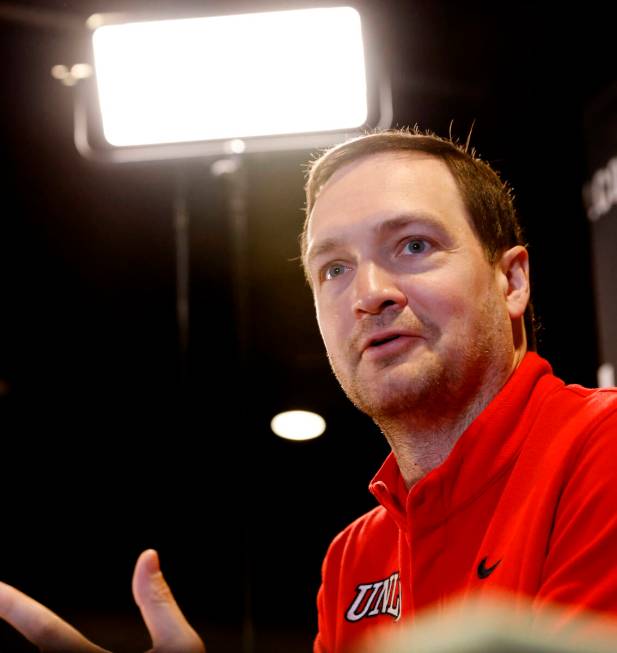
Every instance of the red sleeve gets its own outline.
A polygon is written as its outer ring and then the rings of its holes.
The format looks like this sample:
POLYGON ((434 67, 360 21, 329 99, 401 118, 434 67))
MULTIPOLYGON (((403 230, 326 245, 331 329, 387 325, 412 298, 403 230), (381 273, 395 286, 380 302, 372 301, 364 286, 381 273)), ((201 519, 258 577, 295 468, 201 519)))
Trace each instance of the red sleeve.
POLYGON ((325 642, 326 637, 325 633, 324 614, 325 616, 323 604, 324 603, 323 596, 324 588, 323 590, 323 583, 318 593, 317 601, 318 621, 318 632, 314 642, 313 651, 315 653, 328 653, 328 648, 325 642))
POLYGON ((335 627, 336 611, 335 607, 338 579, 332 578, 330 572, 340 568, 340 556, 335 552, 340 548, 335 545, 341 539, 341 533, 331 544, 327 552, 322 565, 322 582, 317 596, 318 632, 314 644, 314 653, 330 653, 335 649, 333 640, 335 627))
POLYGON ((535 606, 539 608, 552 603, 565 605, 564 620, 584 610, 606 612, 617 616, 617 412, 612 412, 595 427, 582 447, 572 467, 570 477, 563 490, 556 510, 544 568, 543 581, 534 602, 535 606))

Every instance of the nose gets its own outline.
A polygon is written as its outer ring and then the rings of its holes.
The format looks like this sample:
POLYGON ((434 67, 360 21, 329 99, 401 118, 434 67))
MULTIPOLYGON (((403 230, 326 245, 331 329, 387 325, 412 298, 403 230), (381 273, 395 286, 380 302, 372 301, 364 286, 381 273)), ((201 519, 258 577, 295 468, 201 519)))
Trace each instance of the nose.
POLYGON ((382 267, 371 261, 359 265, 354 276, 354 296, 353 306, 356 317, 360 318, 367 314, 377 315, 391 305, 402 309, 407 303, 407 297, 400 287, 398 277, 382 267))

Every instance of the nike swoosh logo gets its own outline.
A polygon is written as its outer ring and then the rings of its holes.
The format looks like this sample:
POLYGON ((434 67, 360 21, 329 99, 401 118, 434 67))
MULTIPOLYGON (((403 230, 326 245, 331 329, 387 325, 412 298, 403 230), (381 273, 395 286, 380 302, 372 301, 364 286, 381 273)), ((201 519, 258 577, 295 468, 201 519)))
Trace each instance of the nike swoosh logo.
POLYGON ((486 568, 487 557, 484 557, 477 567, 477 574, 479 579, 484 579, 491 575, 496 568, 497 568, 501 561, 501 559, 491 566, 486 568))

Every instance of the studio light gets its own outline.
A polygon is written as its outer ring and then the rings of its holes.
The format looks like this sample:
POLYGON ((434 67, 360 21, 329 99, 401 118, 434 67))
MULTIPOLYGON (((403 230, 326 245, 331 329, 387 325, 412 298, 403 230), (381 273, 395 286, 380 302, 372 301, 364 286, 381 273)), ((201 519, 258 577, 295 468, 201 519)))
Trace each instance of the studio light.
POLYGON ((367 120, 366 82, 360 17, 354 9, 343 7, 134 23, 99 27, 93 34, 95 64, 105 137, 112 145, 123 146, 206 140, 357 128, 367 120))
POLYGON ((93 15, 87 24, 92 33, 92 48, 95 73, 93 81, 96 111, 85 97, 86 85, 79 85, 80 98, 75 120, 77 148, 88 157, 122 161, 230 154, 240 141, 246 152, 312 147, 338 142, 350 134, 367 128, 391 125, 391 99, 386 76, 367 64, 365 33, 359 13, 349 6, 218 16, 130 21, 119 15, 93 15), (92 127, 95 112, 100 126, 92 127))

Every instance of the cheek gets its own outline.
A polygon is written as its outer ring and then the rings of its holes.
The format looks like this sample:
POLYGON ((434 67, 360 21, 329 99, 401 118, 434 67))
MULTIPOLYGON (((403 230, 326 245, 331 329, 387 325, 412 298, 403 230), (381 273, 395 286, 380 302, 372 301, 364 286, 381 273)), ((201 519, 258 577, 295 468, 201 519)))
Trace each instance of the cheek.
POLYGON ((462 294, 456 286, 446 280, 435 280, 423 279, 422 281, 418 280, 408 294, 408 300, 410 305, 419 316, 425 315, 430 321, 441 323, 464 313, 465 306, 470 304, 468 298, 466 302, 463 296, 471 297, 471 292, 462 294))
POLYGON ((339 331, 341 328, 341 321, 338 314, 333 307, 328 307, 315 303, 317 322, 321 336, 327 351, 330 356, 337 351, 337 343, 340 339, 339 331))
POLYGON ((474 320, 475 316, 484 304, 486 300, 488 288, 487 279, 471 273, 463 267, 458 274, 426 276, 422 279, 417 279, 408 290, 409 303, 418 316, 435 325, 442 330, 453 324, 463 324, 474 320))

